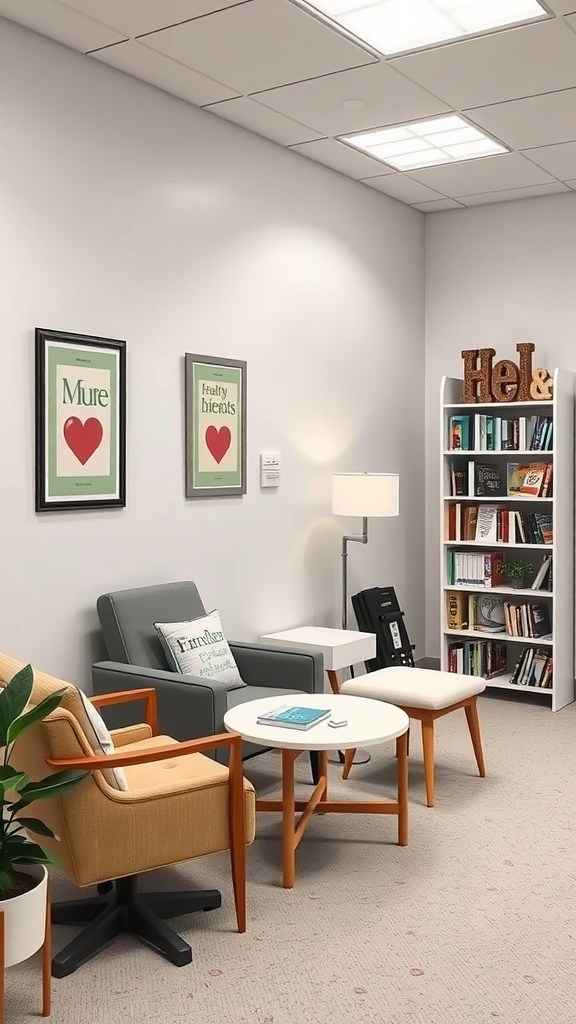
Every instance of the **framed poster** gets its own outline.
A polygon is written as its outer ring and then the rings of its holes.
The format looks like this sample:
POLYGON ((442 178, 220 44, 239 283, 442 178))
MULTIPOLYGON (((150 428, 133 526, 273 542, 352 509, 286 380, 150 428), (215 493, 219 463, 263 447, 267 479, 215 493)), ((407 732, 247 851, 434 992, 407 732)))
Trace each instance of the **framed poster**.
POLYGON ((246 362, 186 353, 185 359, 185 382, 186 497, 207 497, 240 495, 246 493, 246 362))
POLYGON ((37 328, 35 334, 36 356, 36 511, 126 506, 125 484, 125 342, 37 328))

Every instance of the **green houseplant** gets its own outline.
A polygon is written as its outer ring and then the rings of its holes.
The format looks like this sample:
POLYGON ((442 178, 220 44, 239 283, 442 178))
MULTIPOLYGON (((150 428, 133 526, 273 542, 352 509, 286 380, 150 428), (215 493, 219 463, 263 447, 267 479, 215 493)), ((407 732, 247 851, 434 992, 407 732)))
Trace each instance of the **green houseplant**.
POLYGON ((533 572, 533 565, 527 562, 523 559, 511 559, 503 563, 501 567, 501 574, 509 581, 510 585, 516 588, 523 588, 527 577, 533 572))
POLYGON ((43 944, 46 901, 47 875, 46 865, 57 862, 56 855, 29 836, 58 838, 42 821, 27 814, 28 806, 39 799, 58 797, 79 784, 89 773, 84 771, 70 770, 55 772, 38 781, 31 780, 27 774, 14 767, 11 762, 15 741, 29 728, 52 712, 62 701, 65 691, 60 690, 28 708, 33 686, 33 669, 27 664, 0 691, 0 748, 4 749, 0 762, 0 796, 2 800, 2 817, 0 823, 0 909, 3 913, 6 939, 5 966, 20 962, 33 954, 43 944))

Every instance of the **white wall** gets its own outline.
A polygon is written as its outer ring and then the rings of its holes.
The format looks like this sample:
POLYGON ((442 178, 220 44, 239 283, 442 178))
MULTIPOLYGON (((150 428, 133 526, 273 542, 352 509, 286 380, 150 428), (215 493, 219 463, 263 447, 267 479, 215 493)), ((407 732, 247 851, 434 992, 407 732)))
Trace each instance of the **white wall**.
POLYGON ((426 465, 427 497, 426 536, 427 558, 426 589, 426 655, 437 658, 440 654, 439 571, 439 391, 442 374, 462 378, 461 350, 483 347, 494 347, 499 358, 515 358, 517 342, 534 342, 534 366, 576 368, 575 319, 576 223, 576 194, 568 193, 427 216, 426 230, 426 465))
POLYGON ((85 685, 91 659, 100 656, 95 599, 106 590, 187 578, 196 580, 208 607, 219 606, 228 636, 251 639, 261 632, 309 622, 339 624, 339 535, 360 525, 330 515, 331 470, 401 471, 401 518, 371 522, 369 546, 350 548, 351 589, 390 583, 396 585, 419 656, 424 654, 423 530, 423 216, 386 197, 136 81, 0 20, 0 284, 0 481, 1 580, 0 585, 0 649, 85 685), (36 326, 128 340, 128 502, 126 510, 34 514, 34 391, 33 334, 36 326), (188 351, 248 359, 248 495, 241 499, 185 500, 183 477, 183 354, 188 351), (280 491, 259 492, 258 452, 279 449, 284 460, 280 491))

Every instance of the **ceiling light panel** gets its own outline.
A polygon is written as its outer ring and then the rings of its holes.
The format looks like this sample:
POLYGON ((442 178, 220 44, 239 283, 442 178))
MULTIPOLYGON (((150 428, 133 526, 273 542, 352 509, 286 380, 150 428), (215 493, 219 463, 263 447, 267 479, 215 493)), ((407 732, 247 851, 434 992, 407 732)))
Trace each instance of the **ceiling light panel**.
POLYGON ((481 158, 509 152, 507 148, 482 132, 457 115, 450 115, 387 129, 360 133, 342 137, 344 141, 372 157, 402 171, 412 170, 418 168, 481 158))
POLYGON ((387 56, 513 25, 549 17, 548 13, 537 0, 304 0, 308 7, 314 9, 381 53, 387 56))

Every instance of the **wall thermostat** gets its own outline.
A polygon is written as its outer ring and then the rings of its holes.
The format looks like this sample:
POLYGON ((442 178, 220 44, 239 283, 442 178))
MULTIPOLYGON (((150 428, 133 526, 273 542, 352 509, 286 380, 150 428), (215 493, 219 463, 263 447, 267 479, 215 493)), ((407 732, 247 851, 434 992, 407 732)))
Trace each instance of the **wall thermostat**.
POLYGON ((260 453, 260 485, 264 488, 278 487, 280 483, 280 463, 281 461, 279 453, 260 453))

